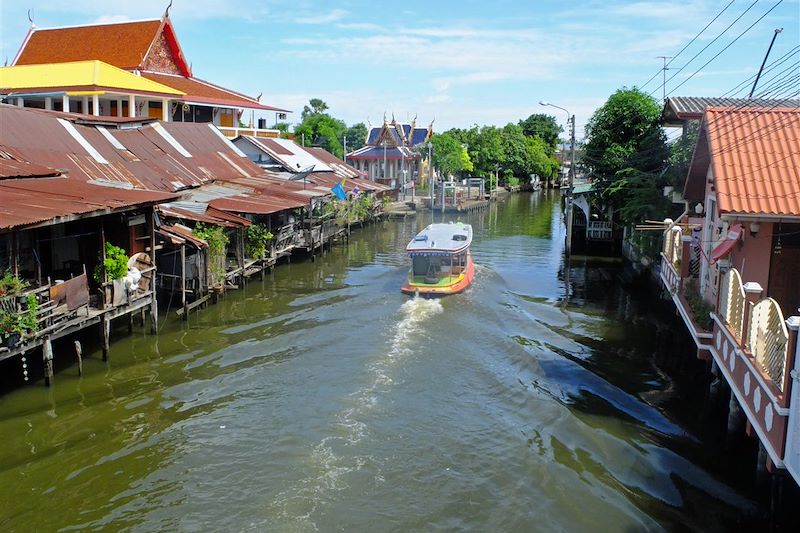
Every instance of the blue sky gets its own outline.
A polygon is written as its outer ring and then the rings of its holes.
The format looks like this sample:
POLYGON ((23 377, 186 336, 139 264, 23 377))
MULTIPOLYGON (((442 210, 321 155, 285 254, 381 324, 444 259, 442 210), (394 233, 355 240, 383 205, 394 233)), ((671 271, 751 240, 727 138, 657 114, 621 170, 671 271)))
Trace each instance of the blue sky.
MULTIPOLYGON (((385 112, 402 120, 418 115, 418 123, 435 119, 435 130, 486 124, 502 125, 539 112, 549 112, 563 122, 565 113, 537 105, 543 99, 567 108, 576 115, 579 132, 594 110, 617 88, 644 84, 661 66, 660 55, 675 56, 729 1, 593 1, 587 2, 483 0, 378 2, 368 1, 317 2, 306 0, 175 0, 170 13, 185 54, 196 76, 251 95, 263 93, 262 102, 293 110, 295 122, 308 99, 319 96, 329 104, 332 114, 350 124, 361 121, 381 122, 385 112)), ((800 0, 785 0, 726 51, 672 94, 684 96, 718 96, 756 73, 775 28, 783 27, 770 57, 776 59, 800 44, 800 0)), ((167 2, 160 0, 31 0, 0 3, 0 57, 12 60, 28 28, 27 9, 32 6, 36 25, 45 27, 161 17, 167 2)), ((668 93, 776 4, 778 0, 761 0, 698 58, 688 61, 752 4, 753 0, 736 0, 699 38, 673 61, 668 77, 684 66, 667 85, 668 93)), ((661 97, 660 76, 645 87, 661 97)))

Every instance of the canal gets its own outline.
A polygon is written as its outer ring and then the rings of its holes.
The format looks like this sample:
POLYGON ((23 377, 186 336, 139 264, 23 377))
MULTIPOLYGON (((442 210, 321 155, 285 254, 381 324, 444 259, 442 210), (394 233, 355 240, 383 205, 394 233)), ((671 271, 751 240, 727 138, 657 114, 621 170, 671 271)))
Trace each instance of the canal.
POLYGON ((476 282, 465 294, 440 300, 413 300, 398 292, 407 268, 403 247, 430 218, 390 220, 355 231, 348 246, 336 246, 322 258, 279 266, 274 273, 181 322, 171 307, 157 337, 125 327, 113 333, 109 363, 102 362, 99 351, 87 354, 82 378, 74 366, 61 365, 49 390, 40 381, 0 394, 0 527, 3 531, 168 530, 217 531, 603 531, 684 530, 720 531, 755 523, 759 505, 726 476, 704 441, 664 405, 674 405, 675 385, 654 363, 660 320, 641 293, 620 287, 615 266, 571 266, 567 292, 562 260, 563 226, 556 195, 545 193, 519 195, 463 219, 473 224, 476 282))

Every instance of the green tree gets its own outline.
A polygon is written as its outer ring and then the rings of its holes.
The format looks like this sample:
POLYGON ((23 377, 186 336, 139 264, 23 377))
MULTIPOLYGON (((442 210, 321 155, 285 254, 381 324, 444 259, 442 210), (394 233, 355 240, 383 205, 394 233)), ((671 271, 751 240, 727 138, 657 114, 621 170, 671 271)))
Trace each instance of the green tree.
POLYGON ((506 163, 506 159, 505 152, 501 130, 493 126, 485 126, 479 129, 477 126, 466 132, 469 155, 472 160, 475 174, 486 177, 492 175, 495 171, 498 165, 504 167, 506 163))
POLYGON ((315 113, 307 116, 299 125, 295 127, 295 140, 305 139, 305 145, 319 146, 338 157, 343 157, 343 151, 342 140, 347 129, 343 121, 336 119, 325 113, 315 113))
POLYGON ((586 143, 584 147, 583 162, 590 167, 603 197, 609 201, 611 205, 620 210, 623 222, 634 223, 645 218, 661 217, 668 205, 660 190, 668 182, 664 175, 668 152, 665 135, 660 125, 661 108, 655 99, 636 88, 622 88, 614 93, 603 106, 596 110, 586 126, 586 143))
POLYGON ((301 114, 301 121, 305 121, 305 119, 311 115, 322 114, 329 109, 328 105, 322 100, 318 98, 312 98, 309 102, 310 105, 306 105, 303 110, 301 114))
POLYGON ((366 125, 363 123, 357 123, 347 128, 346 134, 347 146, 348 151, 354 151, 364 146, 368 132, 366 125))
POLYGON ((557 148, 559 137, 563 130, 561 126, 559 126, 554 117, 544 114, 533 114, 518 123, 524 134, 529 137, 537 137, 544 141, 548 147, 548 155, 553 155, 557 148))
POLYGON ((473 169, 473 164, 465 146, 460 141, 457 136, 447 131, 446 133, 438 134, 431 137, 431 142, 433 146, 432 156, 434 165, 446 176, 454 175, 463 172, 471 172, 473 169))
POLYGON ((550 151, 550 147, 545 140, 538 137, 526 137, 526 146, 527 156, 529 163, 527 174, 535 174, 545 180, 550 179, 556 176, 560 167, 559 161, 555 157, 550 151))

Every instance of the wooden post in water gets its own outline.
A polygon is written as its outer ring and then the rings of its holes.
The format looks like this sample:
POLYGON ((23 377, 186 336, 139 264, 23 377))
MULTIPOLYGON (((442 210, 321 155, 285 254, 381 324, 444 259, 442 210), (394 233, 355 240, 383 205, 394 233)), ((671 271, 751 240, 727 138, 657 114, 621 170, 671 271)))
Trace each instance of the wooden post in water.
POLYGON ((53 378, 53 354, 51 341, 49 336, 47 336, 44 341, 43 348, 43 358, 45 381, 45 386, 50 386, 53 378))
POLYGON ((107 318, 107 315, 104 315, 101 322, 102 328, 102 349, 103 355, 102 357, 103 361, 107 361, 108 359, 110 344, 110 319, 107 318))
POLYGON ((741 438, 744 432, 746 423, 747 421, 746 416, 733 391, 730 394, 727 427, 728 440, 735 441, 741 438))
POLYGON ((181 306, 183 310, 182 319, 187 321, 188 313, 186 307, 186 276, 185 261, 186 257, 185 252, 185 244, 181 244, 180 249, 180 271, 181 275, 180 280, 181 302, 181 306))
POLYGON ((82 376, 82 347, 80 341, 76 340, 75 339, 74 344, 76 358, 78 366, 78 370, 79 376, 82 376))
POLYGON ((237 247, 237 258, 238 266, 240 270, 240 276, 238 286, 240 289, 244 287, 245 281, 245 247, 244 243, 245 239, 245 228, 240 228, 238 232, 237 247))
MULTIPOLYGON (((151 295, 150 315, 151 321, 151 333, 158 333, 158 306, 155 287, 156 283, 156 272, 154 269, 151 273, 151 282, 149 288, 151 295)), ((150 207, 149 223, 150 239, 149 253, 151 265, 156 268, 156 239, 155 235, 156 221, 156 216, 154 208, 150 207)))

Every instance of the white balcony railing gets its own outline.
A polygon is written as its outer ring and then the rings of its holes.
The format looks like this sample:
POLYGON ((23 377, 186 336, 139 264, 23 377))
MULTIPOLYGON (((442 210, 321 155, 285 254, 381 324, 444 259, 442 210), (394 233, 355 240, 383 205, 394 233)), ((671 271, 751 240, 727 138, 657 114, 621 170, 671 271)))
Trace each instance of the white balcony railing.
POLYGON ((243 135, 268 138, 279 138, 282 131, 275 129, 262 129, 256 128, 234 127, 226 127, 218 126, 218 128, 226 137, 233 138, 243 135))
POLYGON ((719 304, 719 311, 724 320, 732 330, 737 339, 742 339, 743 334, 742 330, 743 326, 745 303, 746 299, 741 278, 736 269, 730 269, 722 280, 719 304))
POLYGON ((766 372, 780 392, 784 392, 783 388, 787 359, 787 349, 789 337, 784 318, 778 303, 772 298, 767 297, 756 303, 752 310, 748 339, 748 343, 754 358, 766 372))

